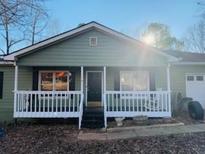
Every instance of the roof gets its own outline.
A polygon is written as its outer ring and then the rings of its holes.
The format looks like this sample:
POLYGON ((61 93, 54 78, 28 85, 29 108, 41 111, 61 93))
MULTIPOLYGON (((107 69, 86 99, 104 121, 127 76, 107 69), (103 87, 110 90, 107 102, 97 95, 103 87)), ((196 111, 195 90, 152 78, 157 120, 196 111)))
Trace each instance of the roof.
POLYGON ((180 59, 177 63, 178 64, 205 64, 205 53, 197 53, 189 52, 174 50, 162 50, 166 53, 170 55, 180 59))
POLYGON ((29 52, 33 52, 38 51, 38 49, 45 47, 58 42, 69 38, 87 30, 92 29, 90 28, 95 28, 99 30, 103 31, 112 35, 120 39, 122 39, 130 42, 133 43, 139 47, 147 48, 149 50, 153 52, 155 52, 168 58, 168 60, 172 61, 176 61, 177 59, 175 57, 161 51, 161 50, 154 48, 150 47, 139 41, 131 37, 119 32, 112 29, 94 21, 91 22, 73 29, 60 34, 49 38, 39 42, 35 44, 24 48, 14 52, 4 57, 4 60, 10 60, 14 61, 16 57, 23 55, 31 53, 29 52))
POLYGON ((3 60, 1 57, 0 60, 0 65, 14 65, 14 62, 13 61, 3 60))

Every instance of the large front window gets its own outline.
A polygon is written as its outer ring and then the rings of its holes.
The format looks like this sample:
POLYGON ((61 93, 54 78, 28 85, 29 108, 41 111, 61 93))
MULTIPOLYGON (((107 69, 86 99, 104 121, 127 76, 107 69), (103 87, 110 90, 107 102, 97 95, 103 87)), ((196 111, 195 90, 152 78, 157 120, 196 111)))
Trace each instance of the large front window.
POLYGON ((40 71, 39 82, 40 80, 39 89, 42 91, 54 91, 52 90, 59 91, 69 91, 69 78, 71 75, 72 74, 68 71, 53 71, 55 72, 49 71, 42 71, 41 73, 40 71))
POLYGON ((123 91, 145 91, 149 90, 149 72, 147 71, 121 71, 120 74, 120 89, 123 91))

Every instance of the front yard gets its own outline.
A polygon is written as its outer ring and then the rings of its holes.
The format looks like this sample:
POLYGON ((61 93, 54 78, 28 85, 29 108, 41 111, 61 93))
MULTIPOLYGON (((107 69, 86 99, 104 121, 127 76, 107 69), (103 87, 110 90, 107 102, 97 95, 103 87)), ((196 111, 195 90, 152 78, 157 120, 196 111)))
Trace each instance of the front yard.
POLYGON ((99 141, 81 141, 77 139, 79 131, 78 131, 77 127, 63 124, 59 125, 52 125, 34 124, 36 125, 24 126, 19 126, 15 128, 7 128, 7 135, 4 139, 0 140, 0 154, 27 153, 31 154, 36 153, 124 153, 174 153, 203 153, 205 150, 205 133, 199 133, 178 135, 174 135, 153 137, 140 137, 132 139, 121 140, 99 141))

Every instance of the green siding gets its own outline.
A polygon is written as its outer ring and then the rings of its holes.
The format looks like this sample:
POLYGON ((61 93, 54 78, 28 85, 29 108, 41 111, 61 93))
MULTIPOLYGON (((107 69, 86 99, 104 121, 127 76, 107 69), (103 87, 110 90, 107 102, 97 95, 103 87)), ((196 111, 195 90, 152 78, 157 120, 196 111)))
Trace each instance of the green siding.
POLYGON ((159 89, 163 90, 167 90, 167 76, 166 67, 161 67, 159 68, 151 68, 150 71, 154 71, 155 73, 155 80, 156 90, 161 90, 159 89))
POLYGON ((171 89, 173 93, 179 93, 179 92, 183 95, 181 96, 186 96, 186 84, 185 75, 188 73, 205 73, 205 66, 201 65, 201 66, 186 65, 188 66, 171 66, 171 89))
POLYGON ((40 49, 36 52, 29 54, 19 58, 17 62, 18 65, 31 66, 163 66, 167 64, 167 59, 163 56, 152 51, 147 50, 142 47, 138 47, 125 41, 120 40, 108 34, 103 33, 96 30, 92 30, 82 34, 55 44, 51 46, 44 48, 45 49, 40 49), (89 47, 89 37, 97 35, 98 43, 96 47, 89 47))
POLYGON ((12 90, 14 89, 14 67, 8 66, 1 66, 0 69, 1 72, 4 72, 3 89, 3 97, 4 98, 0 99, 0 122, 6 121, 10 121, 12 119, 13 113, 13 94, 12 90))
MULTIPOLYGON (((12 92, 14 88, 14 67, 8 66, 0 66, 0 71, 4 72, 3 93, 3 99, 0 99, 0 122, 5 121, 11 121, 13 118, 13 92, 12 92)), ((182 93, 184 97, 186 93, 185 80, 185 74, 190 73, 205 73, 205 67, 203 66, 171 66, 170 72, 171 76, 171 89, 173 93, 178 93, 178 92, 182 93)), ((116 69, 121 70, 138 70, 138 69, 150 71, 154 71, 155 73, 155 82, 156 90, 159 89, 166 90, 167 88, 167 84, 166 67, 152 67, 130 68, 123 68, 119 67, 116 69)), ((32 74, 33 68, 31 67, 27 67, 19 66, 19 70, 18 87, 19 90, 31 90, 32 88, 32 74)), ((107 82, 106 87, 107 85, 107 90, 114 90, 114 77, 115 69, 117 68, 111 67, 107 67, 107 82)), ((86 71, 103 71, 103 67, 84 67, 84 89, 85 91, 86 75, 86 71)), ((76 69, 75 82, 75 88, 76 90, 80 90, 80 69, 79 67, 77 71, 76 69)))
MULTIPOLYGON (((4 98, 0 99, 0 122, 4 122, 5 121, 10 122, 13 118, 13 103, 14 97, 13 93, 14 87, 14 67, 10 66, 1 66, 0 69, 1 72, 4 72, 3 91, 3 97, 4 98)), ((21 90, 31 90, 32 88, 32 72, 31 68, 27 67, 19 67, 18 89, 21 90)))
POLYGON ((19 68, 18 81, 18 90, 32 90, 32 78, 33 80, 32 76, 33 68, 31 67, 24 67, 20 66, 19 68))

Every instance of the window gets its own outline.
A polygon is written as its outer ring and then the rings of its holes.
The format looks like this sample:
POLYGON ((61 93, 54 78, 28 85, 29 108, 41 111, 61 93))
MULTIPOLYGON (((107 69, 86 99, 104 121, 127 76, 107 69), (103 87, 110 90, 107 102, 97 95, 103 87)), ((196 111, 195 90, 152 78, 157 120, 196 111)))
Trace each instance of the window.
POLYGON ((69 79, 71 75, 72 74, 68 71, 56 71, 52 72, 48 71, 43 71, 45 72, 40 72, 39 81, 40 82, 39 89, 43 91, 50 91, 54 90, 59 91, 69 91, 69 79))
POLYGON ((199 81, 203 81, 203 76, 196 76, 196 80, 199 81))
POLYGON ((3 81, 4 79, 3 72, 0 72, 0 99, 4 98, 3 97, 3 81))
POLYGON ((194 81, 194 76, 187 76, 187 81, 194 81))
POLYGON ((89 45, 92 46, 97 46, 97 37, 90 37, 89 40, 89 45))
POLYGON ((144 91, 149 90, 149 72, 147 71, 121 71, 120 74, 120 89, 123 91, 144 91))

